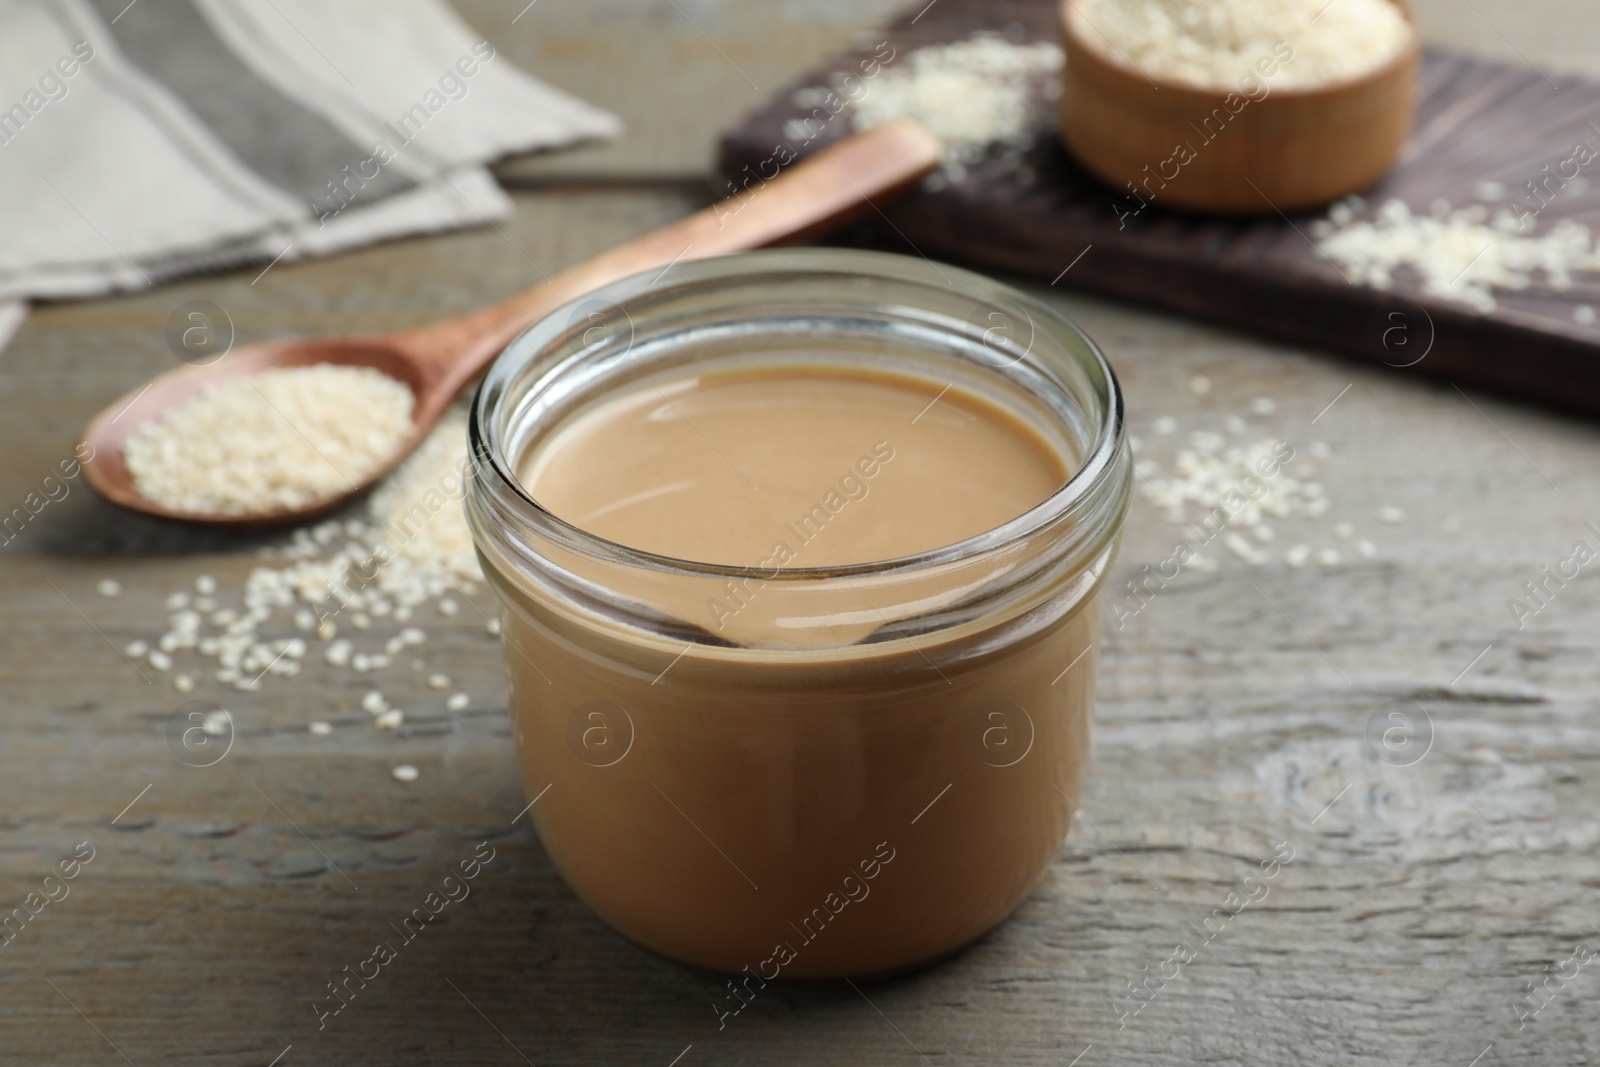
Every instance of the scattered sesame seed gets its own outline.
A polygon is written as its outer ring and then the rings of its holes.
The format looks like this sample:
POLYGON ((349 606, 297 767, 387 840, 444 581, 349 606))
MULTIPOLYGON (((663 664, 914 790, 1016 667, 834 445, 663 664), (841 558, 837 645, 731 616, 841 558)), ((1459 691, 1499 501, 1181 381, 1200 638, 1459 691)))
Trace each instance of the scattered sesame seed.
POLYGON ((499 636, 501 632, 501 625, 500 620, 496 617, 492 617, 486 621, 485 629, 488 634, 494 636, 499 636))
POLYGON ((381 670, 393 663, 409 663, 426 679, 427 661, 402 654, 402 649, 425 644, 428 634, 413 624, 358 654, 351 641, 337 637, 342 628, 372 629, 374 617, 406 622, 415 609, 431 601, 447 616, 463 607, 456 591, 476 590, 481 575, 464 514, 458 508, 441 511, 402 545, 388 545, 384 533, 447 478, 459 478, 466 435, 465 413, 451 412, 403 465, 380 485, 367 503, 371 523, 354 520, 329 521, 294 531, 286 542, 261 553, 278 562, 255 566, 244 581, 237 606, 219 609, 214 595, 220 583, 210 573, 192 578, 193 592, 178 590, 166 598, 166 631, 123 646, 130 661, 156 654, 150 665, 169 671, 174 654, 191 648, 214 661, 215 670, 206 674, 190 671, 174 677, 175 689, 190 692, 197 677, 215 676, 217 683, 252 692, 276 677, 291 678, 301 672, 312 631, 324 643, 322 657, 331 667, 362 672, 381 670), (339 580, 359 570, 361 583, 342 586, 339 580), (373 571, 372 560, 386 560, 373 571))
POLYGON ((1353 536, 1354 532, 1354 528, 1352 524, 1346 521, 1341 521, 1333 526, 1333 534, 1336 538, 1343 539, 1347 539, 1353 536))
POLYGON ((1406 513, 1403 509, 1393 506, 1385 506, 1378 509, 1377 516, 1380 521, 1389 524, 1400 524, 1406 520, 1406 513))
POLYGON ((173 662, 170 656, 166 653, 158 649, 150 652, 147 658, 149 665, 157 671, 166 671, 172 668, 173 662))
POLYGON ((1576 323, 1587 326, 1596 324, 1598 314, 1593 306, 1586 304, 1582 304, 1573 309, 1573 318, 1576 323))
POLYGON ((97 583, 96 590, 101 597, 112 598, 119 596, 122 591, 122 587, 119 582, 114 579, 107 578, 101 580, 97 583))
POLYGON ((325 736, 331 734, 332 730, 332 726, 328 723, 324 721, 314 721, 309 724, 308 729, 311 734, 321 736, 325 736))
MULTIPOLYGON (((944 167, 937 176, 943 183, 963 181, 968 166, 980 162, 997 142, 1015 155, 1032 142, 1050 107, 1064 60, 1060 46, 1050 42, 1015 44, 994 33, 981 33, 959 42, 927 46, 913 51, 879 73, 870 93, 860 94, 853 104, 853 127, 861 131, 895 118, 910 117, 925 125, 944 144, 944 167)), ((794 98, 808 113, 835 94, 830 86, 806 86, 794 98)), ((807 137, 804 120, 792 120, 786 137, 807 137)))
POLYGON ((1328 548, 1322 550, 1317 553, 1317 562, 1323 566, 1330 567, 1338 565, 1341 561, 1341 554, 1335 549, 1328 548))
POLYGON ((363 696, 361 703, 363 709, 372 714, 378 714, 388 709, 388 703, 383 693, 378 690, 371 690, 363 696))
POLYGON ((382 729, 390 729, 399 727, 404 721, 404 712, 399 709, 389 709, 378 715, 374 721, 377 728, 382 729))
POLYGON ((1225 430, 1230 433, 1236 435, 1242 435, 1248 432, 1248 424, 1240 417, 1236 415, 1232 415, 1227 417, 1224 423, 1225 430))
POLYGON ((1308 562, 1311 556, 1311 549, 1309 545, 1297 544, 1288 550, 1284 556, 1285 563, 1292 567, 1302 567, 1308 562))
POLYGON ((1199 396, 1203 396, 1209 393, 1211 389, 1211 383, 1208 377, 1201 375, 1192 376, 1189 382, 1189 388, 1192 394, 1199 396))
POLYGON ((458 692, 450 696, 447 701, 447 709, 451 711, 458 711, 463 710, 469 706, 470 702, 469 696, 465 693, 458 692))
POLYGON ((430 676, 427 681, 429 687, 437 690, 441 690, 449 688, 451 684, 451 679, 446 675, 442 673, 435 673, 430 676))
POLYGON ((413 765, 405 764, 392 768, 391 773, 395 780, 405 783, 415 782, 419 776, 419 770, 413 765))
POLYGON ((1249 409, 1253 414, 1264 416, 1273 414, 1277 407, 1276 401, 1269 397, 1263 397, 1253 398, 1249 404, 1249 409))
POLYGON ((1355 547, 1358 554, 1365 558, 1373 558, 1377 553, 1377 546, 1369 540, 1361 540, 1356 543, 1355 547))
POLYGON ((1178 424, 1177 419, 1167 416, 1156 418, 1152 425, 1154 432, 1158 435, 1164 436, 1169 435, 1176 431, 1178 424))
MULTIPOLYGON (((1270 519, 1319 515, 1331 505, 1319 484, 1305 480, 1312 466, 1303 459, 1284 464, 1276 455, 1277 443, 1270 439, 1233 441, 1223 434, 1199 430, 1189 433, 1187 447, 1179 449, 1170 466, 1172 474, 1159 476, 1148 473, 1138 483, 1138 494, 1161 509, 1166 521, 1178 526, 1192 521, 1197 510, 1201 521, 1219 507, 1226 506, 1232 524, 1248 533, 1270 519), (1261 464, 1269 462, 1279 466, 1278 473, 1267 480, 1260 477, 1261 464), (1239 496, 1247 497, 1242 506, 1224 503, 1239 496), (1246 490, 1254 483, 1261 483, 1253 493, 1246 490)), ((1270 532, 1260 539, 1269 541, 1274 535, 1270 532)), ((1202 541, 1214 535, 1201 534, 1202 541)))
POLYGON ((1317 223, 1320 251, 1356 282, 1379 290, 1393 287, 1395 270, 1406 265, 1420 275, 1425 294, 1461 302, 1486 315, 1498 307, 1493 291, 1525 289, 1537 271, 1555 291, 1571 289, 1573 273, 1600 271, 1600 251, 1595 250, 1591 227, 1571 218, 1562 218, 1540 236, 1531 236, 1532 223, 1503 208, 1491 220, 1489 209, 1479 204, 1451 212, 1448 202, 1428 215, 1417 214, 1405 201, 1390 199, 1369 219, 1342 218, 1331 211, 1327 221, 1317 223))

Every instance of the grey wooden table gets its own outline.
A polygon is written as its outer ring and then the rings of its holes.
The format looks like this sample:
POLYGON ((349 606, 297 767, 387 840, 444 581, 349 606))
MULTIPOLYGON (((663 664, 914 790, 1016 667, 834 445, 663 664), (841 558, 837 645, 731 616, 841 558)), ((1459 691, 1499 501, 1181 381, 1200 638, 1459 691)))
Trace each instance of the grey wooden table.
MULTIPOLYGON (((1246 418, 1251 432, 1296 443, 1334 504, 1325 517, 1281 521, 1270 562, 1254 568, 1215 548, 1216 570, 1184 575, 1104 640, 1093 769, 1079 821, 1034 895, 1002 929, 936 969, 858 990, 840 982, 776 987, 720 1032, 711 1007, 721 981, 640 951, 597 920, 566 889, 522 820, 497 647, 474 612, 426 617, 431 663, 473 696, 470 707, 397 731, 306 732, 308 720, 346 715, 364 688, 321 667, 257 694, 230 694, 238 733, 226 759, 201 769, 175 759, 164 730, 184 695, 142 680, 115 649, 151 631, 165 595, 207 572, 236 587, 276 536, 197 533, 120 514, 78 484, 0 551, 0 915, 39 891, 48 869, 87 840, 95 857, 0 951, 0 1064, 633 1063, 1042 1063, 1584 1064, 1600 1056, 1600 861, 1600 596, 1589 573, 1548 591, 1521 628, 1507 605, 1600 526, 1600 434, 1593 425, 1102 301, 1039 288, 1105 346, 1122 376, 1143 455, 1161 469, 1187 433, 1246 418), (320 1032, 313 1002, 482 841, 496 852, 472 893, 320 1032), (1377 554, 1292 568, 1279 551, 1293 542, 1330 546, 1333 523, 1348 520, 1377 554), (1259 891, 1240 888, 1273 852, 1293 855, 1259 891), (1226 924, 1213 918, 1235 891, 1255 898, 1226 924), (422 773, 408 785, 388 773, 403 761, 422 773), (94 592, 104 577, 124 586, 114 600, 94 592), (1382 737, 1405 708, 1411 731, 1382 737)), ((533 282, 534 270, 566 265, 702 204, 713 133, 790 75, 888 12, 885 0, 806 0, 781 7, 702 0, 543 0, 512 25, 521 3, 472 0, 462 10, 503 51, 554 82, 622 112, 632 131, 616 145, 505 165, 519 210, 502 229, 411 241, 324 261, 187 282, 117 300, 40 309, 0 360, 0 499, 8 511, 68 454, 83 420, 117 393, 170 365, 162 330, 173 307, 200 297, 227 307, 244 342, 285 333, 401 327, 456 313, 533 282)), ((1600 70, 1600 8, 1574 0, 1418 0, 1430 38, 1560 69, 1600 70)), ((1141 500, 1131 514, 1117 584, 1167 554, 1177 531, 1141 500)))

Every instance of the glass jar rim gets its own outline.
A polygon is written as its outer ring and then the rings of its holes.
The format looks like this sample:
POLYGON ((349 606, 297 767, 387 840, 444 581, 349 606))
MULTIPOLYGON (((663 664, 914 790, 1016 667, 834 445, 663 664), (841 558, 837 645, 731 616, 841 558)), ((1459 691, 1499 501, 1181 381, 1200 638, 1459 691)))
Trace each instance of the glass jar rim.
MULTIPOLYGON (((588 559, 672 575, 790 582, 905 573, 934 568, 1024 542, 1073 512, 1116 493, 1129 476, 1126 464, 1118 461, 1124 438, 1124 405, 1120 384, 1100 348, 1069 318, 1021 291, 977 273, 899 254, 847 249, 792 247, 693 260, 668 267, 674 278, 664 289, 660 283, 666 272, 646 271, 608 284, 549 312, 512 340, 492 364, 472 400, 469 423, 469 453, 475 482, 492 481, 500 501, 514 500, 518 517, 564 548, 588 559), (1004 523, 951 544, 887 559, 820 567, 785 566, 776 569, 688 560, 613 542, 569 523, 544 507, 523 486, 506 451, 506 426, 500 424, 517 377, 571 334, 584 309, 598 305, 626 310, 629 302, 729 281, 793 273, 894 281, 939 290, 955 288, 974 300, 1023 312, 1033 329, 1058 334, 1098 393, 1092 439, 1062 486, 1034 507, 1004 523)), ((1032 355, 1031 342, 1019 361, 1032 355)))

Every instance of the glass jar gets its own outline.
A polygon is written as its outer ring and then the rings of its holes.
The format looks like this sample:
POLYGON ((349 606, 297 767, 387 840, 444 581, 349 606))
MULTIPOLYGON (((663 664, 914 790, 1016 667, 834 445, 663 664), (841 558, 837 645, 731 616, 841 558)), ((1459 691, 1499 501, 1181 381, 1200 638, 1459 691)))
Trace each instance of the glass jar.
POLYGON ((500 598, 517 752, 534 823, 547 852, 576 894, 621 933, 666 956, 741 976, 746 998, 768 980, 884 973, 947 955, 995 926, 1022 901, 1067 834, 1086 770, 1101 587, 1120 540, 1131 476, 1119 386, 1099 350, 1070 322, 1038 301, 978 275, 904 256, 811 249, 763 252, 687 263, 615 283, 546 317, 517 338, 490 369, 473 404, 468 515, 485 574, 500 598), (528 495, 515 474, 530 448, 580 404, 654 376, 818 361, 935 379, 976 393, 1018 417, 1071 460, 1072 478, 1044 502, 997 528, 931 552, 845 567, 762 569, 681 561, 607 542, 561 520, 528 495), (708 627, 706 604, 741 592, 756 626, 708 627))

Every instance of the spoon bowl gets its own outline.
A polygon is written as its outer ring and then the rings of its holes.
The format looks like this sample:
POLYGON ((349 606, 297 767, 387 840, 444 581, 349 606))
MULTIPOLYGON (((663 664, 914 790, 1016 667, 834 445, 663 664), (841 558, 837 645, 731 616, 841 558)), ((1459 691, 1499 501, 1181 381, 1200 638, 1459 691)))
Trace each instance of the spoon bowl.
POLYGON ((335 509, 393 470, 427 435, 453 397, 431 387, 429 374, 403 342, 405 335, 375 335, 319 339, 282 339, 241 347, 213 365, 184 367, 160 375, 99 413, 84 431, 84 439, 93 449, 92 459, 82 466, 89 485, 114 504, 162 518, 246 527, 277 524, 335 509), (125 461, 124 446, 140 427, 191 401, 208 388, 273 370, 325 364, 370 367, 407 385, 414 397, 412 429, 391 458, 345 492, 321 499, 307 509, 236 515, 186 512, 172 509, 143 495, 125 461))
POLYGON ((367 489, 415 450, 457 396, 519 332, 542 315, 605 284, 648 270, 661 269, 663 278, 675 263, 801 241, 828 231, 876 209, 875 198, 892 198, 938 166, 943 148, 937 138, 911 120, 897 120, 854 135, 795 164, 771 180, 560 273, 500 303, 445 322, 402 332, 344 337, 276 340, 245 346, 208 365, 188 366, 163 374, 118 398, 88 423, 83 438, 92 451, 82 468, 89 484, 107 499, 130 510, 177 521, 241 527, 261 526, 296 521, 336 508, 367 489), (414 396, 411 431, 390 458, 347 488, 303 507, 240 514, 179 511, 147 498, 140 490, 124 459, 124 446, 140 427, 186 404, 208 388, 277 369, 319 364, 371 367, 409 386, 414 396))

